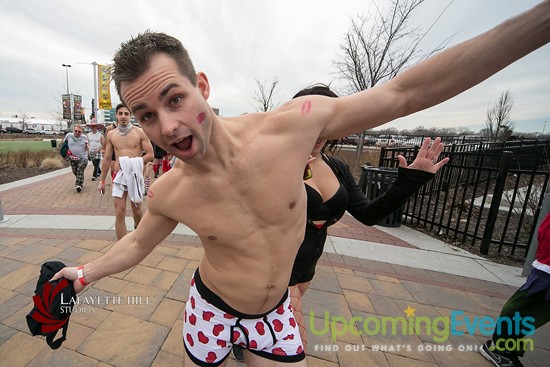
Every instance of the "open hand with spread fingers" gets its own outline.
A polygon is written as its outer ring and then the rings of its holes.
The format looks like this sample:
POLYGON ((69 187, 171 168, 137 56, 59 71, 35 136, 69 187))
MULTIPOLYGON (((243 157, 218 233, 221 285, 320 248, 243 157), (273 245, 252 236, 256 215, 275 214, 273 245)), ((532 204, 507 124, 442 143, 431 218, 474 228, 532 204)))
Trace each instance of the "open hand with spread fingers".
POLYGON ((412 163, 409 166, 404 156, 400 155, 398 157, 400 167, 405 168, 416 169, 428 172, 435 173, 449 161, 448 157, 439 160, 439 157, 444 147, 440 137, 438 137, 432 142, 431 138, 427 137, 423 142, 421 147, 416 157, 412 163))

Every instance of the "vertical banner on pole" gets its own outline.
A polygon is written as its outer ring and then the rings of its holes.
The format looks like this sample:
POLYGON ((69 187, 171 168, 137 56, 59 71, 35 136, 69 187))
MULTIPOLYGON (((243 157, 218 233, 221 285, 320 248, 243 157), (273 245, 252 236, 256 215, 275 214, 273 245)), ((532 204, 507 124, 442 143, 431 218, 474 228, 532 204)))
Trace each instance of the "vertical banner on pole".
POLYGON ((110 66, 98 64, 98 69, 99 73, 98 78, 99 93, 98 100, 99 98, 98 105, 98 109, 110 110, 112 107, 111 103, 110 90, 110 66))
POLYGON ((82 96, 78 95, 74 95, 73 110, 74 116, 74 120, 76 121, 80 121, 82 118, 82 106, 81 108, 82 100, 82 96))
POLYGON ((71 105, 70 94, 62 94, 62 101, 63 115, 63 119, 68 120, 72 119, 71 118, 71 105))

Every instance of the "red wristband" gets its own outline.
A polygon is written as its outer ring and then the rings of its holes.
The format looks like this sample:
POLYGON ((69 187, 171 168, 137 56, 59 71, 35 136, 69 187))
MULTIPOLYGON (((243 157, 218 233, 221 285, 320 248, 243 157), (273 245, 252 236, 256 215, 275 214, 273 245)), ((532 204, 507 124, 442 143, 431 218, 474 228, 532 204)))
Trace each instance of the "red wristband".
POLYGON ((88 285, 88 284, 85 280, 84 276, 83 271, 84 266, 82 265, 77 268, 77 274, 78 280, 84 287, 88 285))

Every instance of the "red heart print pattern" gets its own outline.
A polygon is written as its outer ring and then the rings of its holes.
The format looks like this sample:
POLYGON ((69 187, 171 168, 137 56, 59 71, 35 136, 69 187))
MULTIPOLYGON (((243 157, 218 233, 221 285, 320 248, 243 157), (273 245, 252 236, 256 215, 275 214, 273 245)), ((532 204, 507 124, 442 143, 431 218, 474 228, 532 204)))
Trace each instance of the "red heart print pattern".
POLYGON ((272 351, 273 355, 274 354, 285 356, 287 355, 283 349, 281 348, 274 348, 272 351))
POLYGON ((211 351, 212 352, 209 352, 207 357, 206 360, 207 363, 212 363, 216 361, 217 357, 215 353, 211 351))
POLYGON ((240 336, 240 333, 237 331, 233 331, 233 337, 232 342, 234 342, 238 340, 240 336))
POLYGON ((283 325, 281 321, 279 320, 274 320, 273 323, 274 329, 277 333, 278 332, 282 331, 283 327, 283 325))
POLYGON ((208 322, 213 316, 214 318, 214 313, 210 311, 204 311, 202 316, 204 320, 208 322))
POLYGON ((195 314, 191 314, 189 317, 189 323, 192 325, 196 325, 196 316, 195 314))
POLYGON ((220 333, 225 329, 223 325, 219 324, 218 324, 213 327, 213 333, 215 336, 219 336, 220 333))
POLYGON ((203 332, 201 331, 199 331, 198 334, 198 340, 203 344, 207 344, 209 342, 209 338, 205 336, 203 332))
POLYGON ((194 346, 194 342, 192 336, 188 333, 187 332, 186 337, 188 344, 192 347, 194 346))
POLYGON ((294 318, 290 318, 289 322, 292 327, 295 328, 296 326, 296 322, 294 318))
POLYGON ((263 322, 259 321, 256 324, 255 328, 259 335, 263 336, 265 333, 265 327, 263 322))

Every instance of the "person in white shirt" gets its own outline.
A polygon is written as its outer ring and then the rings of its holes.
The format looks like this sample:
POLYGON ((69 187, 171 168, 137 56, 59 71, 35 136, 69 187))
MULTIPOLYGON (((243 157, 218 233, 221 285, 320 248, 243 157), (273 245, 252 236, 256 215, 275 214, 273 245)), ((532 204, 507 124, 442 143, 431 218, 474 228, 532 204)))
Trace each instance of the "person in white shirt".
POLYGON ((76 178, 75 183, 75 188, 78 193, 82 192, 84 177, 84 171, 88 163, 88 150, 89 148, 87 136, 82 134, 84 128, 79 124, 75 124, 73 128, 73 133, 68 133, 63 140, 67 140, 69 148, 68 155, 72 170, 72 171, 76 178))
POLYGON ((99 177, 101 173, 100 163, 103 157, 102 152, 105 141, 103 133, 99 131, 99 128, 104 126, 95 122, 97 121, 93 121, 89 126, 92 130, 87 135, 89 142, 89 157, 90 161, 92 161, 94 168, 92 176, 92 181, 96 181, 99 177))

